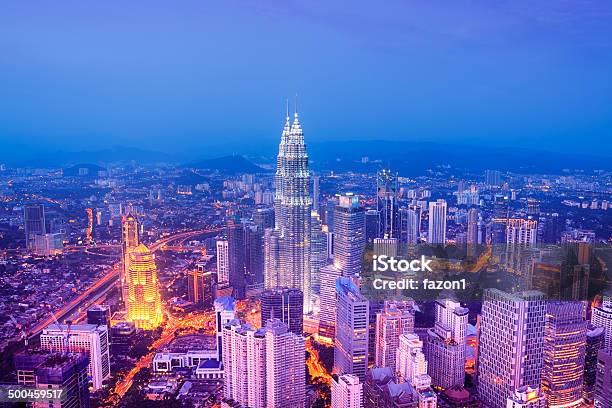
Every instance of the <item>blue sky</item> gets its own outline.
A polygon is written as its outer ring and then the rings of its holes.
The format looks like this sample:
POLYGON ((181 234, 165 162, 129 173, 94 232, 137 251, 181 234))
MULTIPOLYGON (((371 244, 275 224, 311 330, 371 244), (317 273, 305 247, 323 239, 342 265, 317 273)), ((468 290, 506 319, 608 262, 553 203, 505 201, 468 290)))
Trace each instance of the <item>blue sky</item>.
POLYGON ((7 1, 3 2, 0 19, 0 141, 7 151, 18 147, 27 151, 45 148, 72 150, 105 148, 115 145, 139 146, 170 152, 236 151, 260 144, 274 144, 278 139, 284 115, 284 99, 298 93, 307 141, 366 139, 412 140, 528 147, 560 151, 592 152, 610 155, 612 122, 612 1, 387 1, 383 2, 205 1, 7 1))

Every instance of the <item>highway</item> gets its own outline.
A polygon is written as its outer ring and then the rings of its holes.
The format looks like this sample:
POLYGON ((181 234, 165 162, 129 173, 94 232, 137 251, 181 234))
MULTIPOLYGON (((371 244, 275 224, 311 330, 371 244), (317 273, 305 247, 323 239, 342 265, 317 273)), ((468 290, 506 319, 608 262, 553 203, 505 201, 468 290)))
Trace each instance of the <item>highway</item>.
MULTIPOLYGON (((75 312, 84 313, 84 309, 93 302, 111 289, 117 283, 120 273, 121 262, 119 262, 113 266, 112 270, 95 282, 84 291, 59 309, 53 312, 58 321, 62 322, 68 317, 72 316, 75 312)), ((200 235, 219 232, 221 228, 216 229, 198 230, 193 230, 176 233, 164 237, 158 240, 149 246, 150 252, 155 252, 168 243, 180 239, 185 240, 188 238, 200 235)), ((38 322, 38 323, 28 330, 28 338, 36 337, 46 327, 55 322, 52 315, 38 322)))

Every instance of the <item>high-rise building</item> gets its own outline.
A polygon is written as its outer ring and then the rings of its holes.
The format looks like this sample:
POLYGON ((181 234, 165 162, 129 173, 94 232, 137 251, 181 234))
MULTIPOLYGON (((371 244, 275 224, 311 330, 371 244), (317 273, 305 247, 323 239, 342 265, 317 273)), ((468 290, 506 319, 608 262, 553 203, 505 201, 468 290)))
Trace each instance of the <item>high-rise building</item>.
POLYGON ((28 204, 24 206, 24 226, 26 245, 28 249, 34 249, 34 240, 36 235, 42 235, 46 234, 45 207, 41 204, 28 204))
POLYGON ((485 173, 485 184, 490 187, 499 187, 501 184, 501 175, 500 171, 496 170, 486 170, 485 173))
POLYGON ((426 347, 426 353, 428 360, 428 372, 434 385, 446 389, 456 386, 463 386, 465 377, 465 347, 468 313, 468 309, 461 307, 459 303, 449 299, 444 299, 436 302, 436 322, 434 328, 428 330, 428 339, 426 347))
POLYGON ((353 281, 349 278, 343 277, 336 281, 337 298, 335 343, 334 352, 334 371, 340 374, 355 374, 361 381, 365 381, 368 358, 368 340, 369 302, 361 293, 353 281))
POLYGON ((245 248, 245 230, 243 225, 237 217, 229 217, 227 221, 227 225, 226 229, 228 245, 229 259, 229 283, 233 290, 234 297, 238 299, 243 299, 246 295, 246 271, 245 248))
POLYGON ((88 381, 88 366, 89 360, 86 353, 61 353, 39 350, 27 349, 15 354, 14 359, 15 368, 18 375, 18 384, 38 389, 61 390, 61 395, 60 399, 44 400, 39 400, 32 403, 33 408, 90 408, 88 381))
POLYGON ((320 302, 319 321, 319 335, 329 339, 334 339, 336 331, 336 310, 337 302, 336 281, 342 276, 342 272, 332 264, 330 264, 320 269, 320 294, 319 298, 320 302))
POLYGON ((71 325, 61 324, 53 324, 44 329, 40 337, 41 348, 45 350, 59 352, 72 352, 85 353, 89 356, 88 374, 91 378, 93 389, 97 390, 101 388, 104 380, 110 377, 110 365, 108 327, 88 324, 71 325))
POLYGON ((390 169, 382 169, 377 174, 377 210, 379 214, 379 228, 378 237, 385 238, 398 238, 399 230, 399 222, 397 218, 398 212, 398 206, 399 192, 398 187, 397 174, 393 174, 390 169))
POLYGON ((396 352, 396 371, 400 379, 410 383, 414 386, 424 382, 427 377, 429 382, 428 387, 431 383, 431 379, 427 373, 428 363, 423 352, 423 343, 416 334, 412 333, 400 334, 398 345, 396 352))
POLYGON ((217 353, 220 361, 223 360, 223 327, 235 318, 235 299, 229 296, 221 296, 214 300, 215 319, 215 323, 217 342, 217 353))
POLYGON ((303 293, 298 289, 282 289, 270 289, 263 292, 260 297, 261 305, 261 327, 264 327, 269 320, 273 318, 279 319, 286 324, 291 332, 299 335, 303 335, 303 293))
POLYGON ((417 244, 420 234, 421 214, 420 207, 412 205, 407 208, 403 208, 399 210, 400 233, 400 241, 409 245, 413 245, 417 244))
POLYGON ((198 262, 196 265, 196 269, 188 271, 187 277, 188 289, 188 299, 195 305, 200 308, 209 309, 213 308, 214 292, 214 281, 213 272, 209 270, 207 272, 205 263, 198 262))
POLYGON ((345 374, 343 375, 333 375, 332 379, 331 394, 331 408, 363 408, 363 383, 360 383, 359 378, 351 374, 345 374))
POLYGON ((585 360, 584 371, 583 396, 584 401, 588 404, 593 404, 594 400, 594 393, 596 381, 598 355, 599 350, 603 349, 604 343, 604 330, 601 326, 597 328, 591 328, 587 331, 586 338, 585 360))
POLYGON ((127 320, 134 323, 137 328, 148 330, 155 329, 161 324, 163 317, 155 257, 144 244, 141 244, 129 252, 129 267, 127 277, 128 286, 127 297, 127 320))
POLYGON ((375 359, 375 365, 379 367, 390 367, 396 373, 396 353, 398 349, 400 335, 414 332, 414 317, 415 313, 413 301, 385 301, 383 310, 377 314, 376 318, 375 359))
POLYGON ((537 221, 527 219, 516 219, 512 218, 507 220, 506 231, 506 243, 509 244, 528 245, 535 244, 537 235, 537 221))
POLYGON ((314 175, 316 176, 313 176, 313 203, 312 210, 317 213, 319 213, 319 209, 320 187, 320 178, 318 175, 314 175))
POLYGON ((339 197, 339 202, 334 211, 334 265, 341 270, 344 276, 354 276, 359 274, 361 270, 362 259, 362 255, 365 248, 365 213, 364 208, 360 205, 358 197, 350 193, 339 197))
POLYGON ((549 407, 577 407, 582 405, 583 379, 585 357, 587 322, 583 318, 584 303, 577 301, 563 301, 561 302, 548 302, 547 307, 544 336, 544 366, 541 383, 541 389, 545 396, 549 407))
POLYGON ((374 209, 369 209, 365 211, 365 238, 366 242, 372 242, 375 238, 379 238, 379 228, 380 224, 378 211, 374 209))
POLYGON ((594 404, 595 408, 608 408, 612 406, 612 349, 608 348, 609 349, 603 349, 598 352, 597 372, 594 396, 594 404))
POLYGON ((508 397, 507 402, 505 408, 546 408, 546 400, 545 396, 537 387, 533 388, 529 386, 522 386, 516 390, 508 397))
POLYGON ((217 259, 216 257, 217 267, 217 277, 219 286, 225 286, 229 284, 229 246, 227 240, 218 240, 216 243, 217 259))
POLYGON ((302 407, 305 402, 305 345, 303 336, 295 334, 289 331, 287 325, 276 319, 271 319, 265 327, 266 351, 266 391, 267 403, 269 407, 287 408, 302 407))
POLYGON ((320 294, 320 279, 321 269, 328 263, 327 248, 327 235, 326 230, 322 224, 321 219, 318 213, 312 211, 311 216, 310 256, 311 282, 311 301, 316 305, 320 294))
POLYGON ((245 227, 245 266, 247 281, 247 285, 259 285, 263 284, 264 280, 264 230, 254 224, 247 224, 245 227))
POLYGON ((270 247, 265 249, 265 270, 266 276, 265 280, 267 288, 282 287, 301 289, 305 297, 304 304, 305 312, 310 311, 310 280, 311 272, 309 264, 310 238, 311 231, 310 224, 310 218, 312 202, 310 195, 310 174, 308 166, 308 157, 302 129, 297 112, 291 125, 288 113, 279 146, 275 179, 276 190, 274 203, 275 209, 275 233, 266 233, 265 245, 270 247))
POLYGON ((276 407, 285 408, 300 407, 304 405, 305 395, 305 349, 303 337, 289 332, 287 326, 278 319, 271 319, 263 329, 255 330, 248 325, 242 324, 236 319, 225 324, 223 330, 224 366, 224 396, 244 406, 256 408, 276 407))
POLYGON ((594 327, 602 327, 605 333, 604 336, 604 347, 608 349, 612 349, 612 296, 604 296, 602 304, 593 308, 591 316, 591 325, 594 327))
POLYGON ((480 244, 479 240, 478 229, 478 225, 480 216, 479 211, 475 208, 469 208, 467 215, 467 245, 473 245, 480 244))
POLYGON ((446 201, 442 199, 438 199, 437 201, 429 203, 429 213, 428 236, 427 242, 430 244, 445 244, 446 240, 446 223, 447 205, 446 201))
POLYGON ((484 291, 478 355, 479 363, 478 370, 479 374, 478 391, 481 401, 491 408, 505 408, 508 396, 520 387, 528 385, 534 388, 539 386, 543 367, 544 345, 544 327, 546 306, 542 292, 530 291, 510 294, 496 289, 488 289, 484 291))
POLYGON ((120 294, 123 302, 126 303, 127 301, 129 286, 129 272, 130 252, 136 248, 140 243, 138 218, 130 213, 122 218, 122 266, 120 280, 121 289, 120 294))

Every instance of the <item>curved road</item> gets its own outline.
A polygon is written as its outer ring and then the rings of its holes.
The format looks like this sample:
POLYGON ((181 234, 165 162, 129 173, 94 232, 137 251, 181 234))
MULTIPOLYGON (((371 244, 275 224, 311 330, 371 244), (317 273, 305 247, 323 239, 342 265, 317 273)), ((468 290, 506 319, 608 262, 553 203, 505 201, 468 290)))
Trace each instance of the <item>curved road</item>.
MULTIPOLYGON (((79 295, 54 312, 54 314, 59 322, 73 312, 81 303, 100 290, 107 290, 116 284, 119 276, 121 262, 118 262, 111 271, 95 282, 79 295)), ((150 245, 149 249, 154 252, 166 244, 173 241, 210 233, 219 232, 221 228, 204 230, 192 230, 169 235, 160 239, 154 243, 150 245)), ((55 321, 53 317, 49 317, 39 322, 34 326, 28 330, 28 338, 34 337, 39 334, 42 330, 55 321)))

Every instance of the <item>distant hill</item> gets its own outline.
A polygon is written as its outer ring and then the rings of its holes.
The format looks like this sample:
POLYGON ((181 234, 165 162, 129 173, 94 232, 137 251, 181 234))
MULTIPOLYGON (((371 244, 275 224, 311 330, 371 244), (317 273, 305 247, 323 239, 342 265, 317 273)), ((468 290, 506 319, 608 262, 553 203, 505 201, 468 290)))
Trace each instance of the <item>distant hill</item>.
POLYGON ((105 168, 94 164, 78 164, 68 168, 63 169, 63 175, 67 176, 97 177, 99 171, 105 171, 105 168))
POLYGON ((217 158, 202 160, 185 166, 188 167, 209 171, 217 171, 228 174, 245 173, 264 173, 268 171, 258 166, 241 156, 235 155, 227 156, 217 158))

